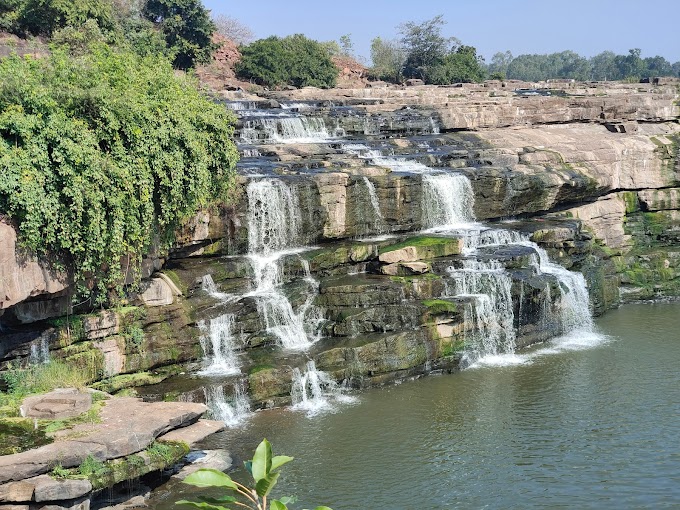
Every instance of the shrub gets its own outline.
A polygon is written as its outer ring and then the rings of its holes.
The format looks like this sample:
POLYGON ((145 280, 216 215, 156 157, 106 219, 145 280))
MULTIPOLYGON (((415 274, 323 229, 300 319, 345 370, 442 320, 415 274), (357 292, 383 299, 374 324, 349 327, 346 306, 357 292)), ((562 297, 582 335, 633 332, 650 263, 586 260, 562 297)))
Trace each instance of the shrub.
POLYGON ((193 78, 176 75, 168 62, 157 56, 144 57, 97 43, 81 56, 73 56, 63 49, 55 49, 49 57, 38 59, 11 57, 0 60, 0 196, 0 212, 9 215, 17 224, 22 244, 42 256, 56 252, 70 268, 82 294, 104 303, 111 288, 121 292, 125 274, 135 275, 143 253, 154 245, 168 246, 177 227, 198 209, 217 198, 227 199, 238 154, 232 140, 234 116, 199 93, 193 78))
POLYGON ((275 87, 286 85, 292 85, 296 87, 313 86, 324 88, 334 87, 339 72, 331 60, 327 50, 321 43, 307 38, 301 34, 297 34, 283 38, 274 36, 259 40, 241 49, 242 55, 241 61, 236 64, 236 73, 242 78, 251 80, 261 85, 275 87))

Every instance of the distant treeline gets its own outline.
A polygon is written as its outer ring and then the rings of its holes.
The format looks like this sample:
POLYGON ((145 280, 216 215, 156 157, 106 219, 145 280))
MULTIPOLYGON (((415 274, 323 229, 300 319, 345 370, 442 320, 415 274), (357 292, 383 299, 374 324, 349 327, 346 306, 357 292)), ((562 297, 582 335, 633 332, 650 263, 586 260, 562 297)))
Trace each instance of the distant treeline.
POLYGON ((642 58, 640 48, 630 49, 627 55, 618 55, 610 51, 606 51, 588 59, 572 51, 547 54, 526 54, 513 57, 512 52, 496 53, 487 68, 488 77, 536 81, 551 79, 573 79, 582 81, 591 80, 622 80, 637 81, 642 78, 668 76, 680 77, 680 61, 672 64, 662 56, 658 56, 642 58))

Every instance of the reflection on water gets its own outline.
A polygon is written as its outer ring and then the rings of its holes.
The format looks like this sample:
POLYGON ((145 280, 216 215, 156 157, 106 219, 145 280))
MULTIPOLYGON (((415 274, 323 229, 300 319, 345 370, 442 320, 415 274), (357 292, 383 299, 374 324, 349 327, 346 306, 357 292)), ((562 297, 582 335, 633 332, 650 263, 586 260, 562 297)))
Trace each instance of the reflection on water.
POLYGON ((541 346, 520 356, 523 362, 468 370, 459 374, 435 377, 361 393, 359 405, 345 407, 340 413, 307 418, 303 414, 282 410, 258 413, 243 430, 228 431, 212 438, 206 447, 224 447, 235 453, 236 463, 247 457, 264 436, 272 442, 276 452, 296 456, 279 481, 279 494, 294 493, 300 497, 296 509, 324 503, 337 510, 363 509, 516 508, 676 508, 680 503, 680 389, 676 371, 680 360, 680 304, 626 306, 598 320, 598 328, 607 335, 607 341, 596 343, 571 339, 541 346))

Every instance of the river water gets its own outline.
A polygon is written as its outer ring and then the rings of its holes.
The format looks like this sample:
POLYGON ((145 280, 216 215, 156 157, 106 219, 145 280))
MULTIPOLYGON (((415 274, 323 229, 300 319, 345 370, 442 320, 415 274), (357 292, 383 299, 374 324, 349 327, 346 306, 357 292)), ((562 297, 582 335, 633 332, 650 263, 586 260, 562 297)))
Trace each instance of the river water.
MULTIPOLYGON (((297 459, 285 467, 276 494, 295 494, 300 498, 294 508, 309 508, 322 503, 336 510, 471 508, 505 509, 550 508, 680 508, 680 304, 628 305, 596 320, 601 337, 574 338, 546 344, 494 366, 482 366, 451 375, 438 376, 360 393, 354 404, 337 404, 336 411, 312 417, 285 409, 256 413, 243 428, 215 435, 205 446, 230 449, 239 465, 264 436, 273 443, 274 453, 292 455, 297 459)), ((174 493, 155 506, 165 507, 180 494, 174 493)))

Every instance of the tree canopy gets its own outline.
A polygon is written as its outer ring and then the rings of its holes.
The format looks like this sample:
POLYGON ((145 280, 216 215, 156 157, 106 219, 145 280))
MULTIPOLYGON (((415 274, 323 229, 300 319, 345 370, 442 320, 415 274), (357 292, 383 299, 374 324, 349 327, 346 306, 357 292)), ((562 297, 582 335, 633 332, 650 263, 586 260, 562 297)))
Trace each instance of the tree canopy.
POLYGON ((236 66, 236 75, 262 85, 274 87, 286 85, 292 85, 296 87, 313 86, 324 88, 334 87, 337 77, 338 71, 330 58, 330 54, 325 46, 300 34, 296 34, 282 38, 274 36, 259 40, 241 49, 242 57, 236 66))

